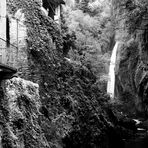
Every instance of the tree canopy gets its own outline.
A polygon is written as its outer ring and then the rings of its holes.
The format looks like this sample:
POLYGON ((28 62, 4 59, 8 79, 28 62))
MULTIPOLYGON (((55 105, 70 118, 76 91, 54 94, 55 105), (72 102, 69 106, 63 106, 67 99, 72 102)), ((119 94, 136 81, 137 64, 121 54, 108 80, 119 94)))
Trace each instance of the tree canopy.
MULTIPOLYGON (((114 31, 112 23, 111 15, 110 2, 106 1, 100 2, 102 1, 97 1, 91 2, 87 0, 76 4, 76 7, 72 8, 66 8, 63 17, 64 22, 63 25, 66 26, 66 35, 67 33, 72 37, 73 43, 73 45, 71 41, 71 45, 72 45, 69 49, 69 55, 68 55, 71 59, 81 63, 82 64, 89 66, 89 67, 98 78, 99 79, 107 73, 109 58, 109 53, 113 45, 114 31)), ((63 30, 63 34, 65 34, 65 27, 63 30)))

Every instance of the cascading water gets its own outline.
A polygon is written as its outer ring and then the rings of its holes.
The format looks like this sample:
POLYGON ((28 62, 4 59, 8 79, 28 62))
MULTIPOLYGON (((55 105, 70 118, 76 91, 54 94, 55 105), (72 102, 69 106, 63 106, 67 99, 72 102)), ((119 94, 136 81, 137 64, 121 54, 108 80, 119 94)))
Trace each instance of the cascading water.
POLYGON ((113 49, 110 62, 109 73, 109 77, 107 85, 107 93, 111 96, 109 97, 114 98, 115 83, 115 70, 116 60, 117 50, 119 45, 119 41, 117 41, 113 49))

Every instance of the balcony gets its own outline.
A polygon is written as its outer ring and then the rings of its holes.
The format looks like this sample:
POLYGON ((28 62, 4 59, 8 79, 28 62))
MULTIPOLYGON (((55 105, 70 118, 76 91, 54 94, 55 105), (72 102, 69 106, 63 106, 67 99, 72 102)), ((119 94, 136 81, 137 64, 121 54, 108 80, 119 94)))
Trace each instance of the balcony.
POLYGON ((17 72, 17 68, 16 70, 17 64, 17 59, 18 59, 17 57, 18 53, 17 55, 18 50, 16 46, 9 44, 9 46, 6 46, 6 42, 7 43, 4 39, 0 38, 0 80, 4 79, 11 78, 11 76, 17 72))

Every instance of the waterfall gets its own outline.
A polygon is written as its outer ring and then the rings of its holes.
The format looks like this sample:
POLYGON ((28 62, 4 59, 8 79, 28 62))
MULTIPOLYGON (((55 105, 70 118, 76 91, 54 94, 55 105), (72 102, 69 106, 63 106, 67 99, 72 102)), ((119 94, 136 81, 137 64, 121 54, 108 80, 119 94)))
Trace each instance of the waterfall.
POLYGON ((117 51, 119 43, 118 41, 117 41, 113 49, 110 62, 109 73, 109 77, 107 85, 107 93, 111 96, 109 97, 114 98, 115 83, 115 71, 116 59, 117 51))

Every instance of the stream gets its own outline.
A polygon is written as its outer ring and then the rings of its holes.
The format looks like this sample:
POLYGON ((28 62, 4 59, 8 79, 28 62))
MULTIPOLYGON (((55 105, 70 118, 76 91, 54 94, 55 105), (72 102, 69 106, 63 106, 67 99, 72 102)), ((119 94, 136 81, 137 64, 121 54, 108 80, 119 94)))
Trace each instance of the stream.
POLYGON ((146 129, 142 128, 137 128, 137 131, 134 138, 132 139, 127 140, 123 141, 125 142, 125 148, 148 148, 148 131, 146 129))

